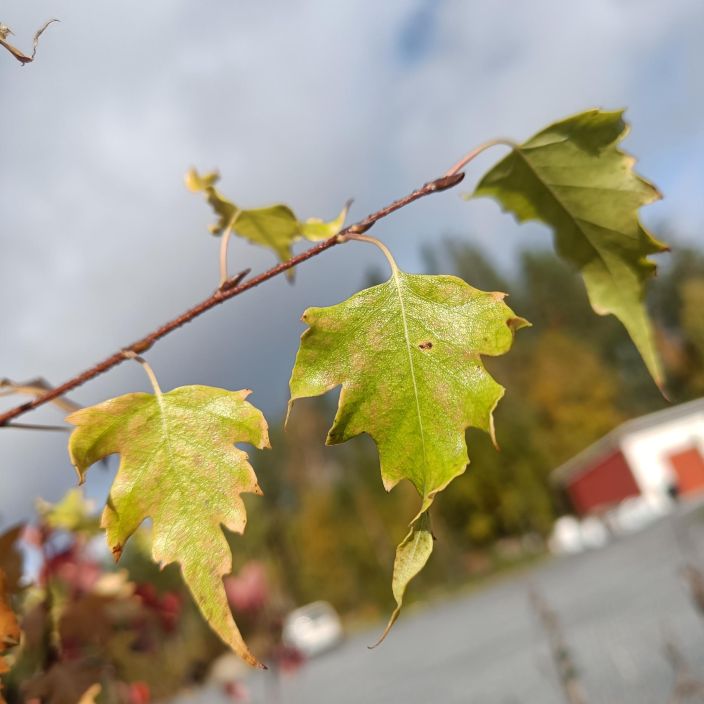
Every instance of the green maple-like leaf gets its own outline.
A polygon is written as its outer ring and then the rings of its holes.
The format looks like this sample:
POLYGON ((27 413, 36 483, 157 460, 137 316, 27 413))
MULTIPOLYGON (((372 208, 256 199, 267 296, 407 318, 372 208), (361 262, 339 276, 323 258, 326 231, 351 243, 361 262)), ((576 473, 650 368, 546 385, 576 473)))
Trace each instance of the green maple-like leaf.
POLYGON ((231 554, 221 526, 242 533, 246 524, 245 508, 240 495, 245 492, 261 493, 246 453, 234 446, 234 442, 246 442, 260 448, 269 446, 266 422, 261 412, 245 400, 250 391, 230 391, 204 386, 186 386, 164 393, 131 393, 73 413, 66 419, 77 426, 69 439, 69 454, 82 482, 88 467, 108 455, 119 452, 122 460, 101 519, 112 552, 118 559, 126 541, 147 516, 153 520, 153 558, 163 565, 173 562, 180 563, 184 578, 204 616, 225 643, 250 664, 258 664, 245 645, 230 612, 221 577, 231 571, 231 554))
POLYGON ((552 124, 513 150, 481 179, 473 196, 491 196, 497 199, 505 210, 512 212, 519 221, 538 220, 553 227, 557 253, 578 268, 584 279, 592 308, 600 315, 613 314, 624 324, 657 385, 662 386, 663 376, 650 322, 644 304, 645 282, 655 273, 655 265, 647 256, 669 249, 645 229, 638 219, 638 208, 661 198, 656 188, 633 171, 634 158, 617 148, 628 130, 621 111, 609 112, 593 109, 552 124))
MULTIPOLYGON (((340 304, 325 308, 309 308, 302 317, 310 328, 304 332, 290 382, 291 404, 297 399, 323 394, 342 384, 337 413, 326 444, 338 444, 364 432, 369 434, 378 446, 383 484, 388 491, 404 477, 412 482, 423 499, 419 514, 414 520, 417 525, 439 491, 465 470, 468 460, 465 431, 470 425, 493 434, 492 412, 505 391, 485 370, 480 355, 500 355, 510 350, 515 330, 527 324, 503 303, 504 294, 482 292, 453 276, 409 275, 392 266, 392 276, 386 283, 361 291, 340 304)), ((427 560, 429 549, 417 570, 404 568, 408 556, 402 542, 394 573, 394 589, 399 603, 406 585, 427 560)))
POLYGON ((241 209, 216 189, 215 185, 219 179, 218 173, 213 172, 200 175, 192 168, 186 175, 186 185, 192 192, 204 192, 209 203, 217 215, 217 220, 209 229, 214 235, 220 235, 230 226, 235 233, 253 243, 272 249, 282 262, 292 257, 292 244, 299 239, 304 238, 314 241, 326 239, 341 231, 348 209, 347 205, 334 220, 327 222, 313 217, 304 222, 299 221, 293 212, 287 205, 281 204, 252 209, 241 209))
POLYGON ((303 334, 290 382, 291 405, 296 399, 320 395, 342 384, 338 411, 326 443, 337 444, 365 432, 374 439, 379 449, 383 482, 388 491, 405 477, 413 483, 423 499, 422 512, 431 504, 434 495, 465 469, 468 461, 464 432, 467 427, 477 427, 493 434, 492 412, 505 391, 484 369, 479 355, 501 355, 511 347, 514 330, 527 324, 503 303, 504 294, 481 292, 454 276, 411 275, 396 269, 388 282, 361 291, 340 304, 325 308, 308 308, 301 319, 311 327, 303 334))

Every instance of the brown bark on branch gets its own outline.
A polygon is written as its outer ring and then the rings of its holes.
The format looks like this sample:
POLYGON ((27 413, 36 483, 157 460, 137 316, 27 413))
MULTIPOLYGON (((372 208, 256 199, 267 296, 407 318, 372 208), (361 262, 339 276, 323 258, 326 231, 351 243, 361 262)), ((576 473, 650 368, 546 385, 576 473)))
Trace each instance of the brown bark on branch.
POLYGON ((376 222, 411 203, 425 196, 452 188, 463 180, 464 172, 444 176, 429 182, 405 196, 376 211, 363 220, 344 229, 339 233, 322 242, 250 279, 240 283, 236 282, 239 277, 246 276, 247 272, 236 276, 218 289, 209 297, 139 340, 121 349, 92 367, 30 401, 15 407, 0 415, 0 427, 12 427, 10 421, 61 396, 118 365, 135 354, 141 354, 150 349, 155 342, 214 307, 251 289, 336 245, 346 242, 349 235, 367 232, 376 222))

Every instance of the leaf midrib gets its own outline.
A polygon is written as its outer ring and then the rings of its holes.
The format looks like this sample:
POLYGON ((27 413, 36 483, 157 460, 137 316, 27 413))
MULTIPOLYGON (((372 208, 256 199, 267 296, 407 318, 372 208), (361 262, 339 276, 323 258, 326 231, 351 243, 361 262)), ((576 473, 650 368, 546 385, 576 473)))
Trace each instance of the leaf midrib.
MULTIPOLYGON (((563 211, 574 224, 576 229, 580 232, 590 245, 596 256, 602 263, 612 277, 614 276, 609 263, 600 250, 589 235, 581 225, 581 219, 574 215, 562 201, 548 182, 544 180, 525 154, 519 145, 514 149, 514 153, 519 154, 538 182, 542 185, 544 189, 563 211)), ((620 231, 611 230, 620 234, 625 234, 620 231)))
MULTIPOLYGON (((167 413, 163 398, 163 394, 155 389, 155 393, 161 418, 161 424, 164 437, 164 442, 166 446, 169 466, 171 470, 168 475, 173 478, 173 484, 168 499, 164 501, 164 506, 169 501, 173 499, 174 494, 177 493, 181 496, 183 495, 183 488, 181 474, 177 471, 173 471, 173 468, 176 463, 172 459, 174 455, 167 421, 167 413)), ((179 521, 173 521, 164 539, 164 545, 167 546, 171 544, 171 537, 173 532, 179 525, 179 521)))
MULTIPOLYGON (((408 558, 407 563, 413 564, 418 551, 421 537, 421 531, 412 529, 414 533, 411 540, 411 552, 408 558)), ((395 595, 399 608, 400 608, 408 583, 407 581, 403 586, 402 592, 398 595, 395 595)), ((408 581, 414 577, 418 572, 417 570, 414 575, 412 575, 408 581)))
POLYGON ((427 482, 429 471, 426 449, 424 428, 421 413, 418 389, 412 352, 404 301, 401 289, 401 283, 398 269, 393 266, 392 275, 400 305, 402 324, 413 388, 415 404, 423 454, 423 459, 425 468, 423 493, 425 496, 427 482))

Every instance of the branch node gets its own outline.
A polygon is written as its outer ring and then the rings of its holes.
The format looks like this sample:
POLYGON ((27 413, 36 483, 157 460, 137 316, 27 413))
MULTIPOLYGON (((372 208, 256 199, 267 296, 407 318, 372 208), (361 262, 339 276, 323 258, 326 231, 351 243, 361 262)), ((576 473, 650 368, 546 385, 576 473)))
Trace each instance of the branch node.
POLYGON ((424 188, 433 192, 440 192, 452 188, 461 182, 465 178, 465 173, 462 171, 457 173, 452 174, 441 177, 425 184, 424 188))
POLYGON ((241 283, 245 277, 251 273, 251 268, 246 268, 238 273, 232 277, 226 280, 219 286, 218 291, 223 292, 231 289, 235 287, 241 283))
POLYGON ((347 229, 347 233, 352 234, 362 234, 368 231, 373 225, 375 223, 368 220, 354 225, 347 229))
POLYGON ((142 354, 150 349, 153 345, 153 341, 146 339, 144 339, 134 343, 128 347, 122 350, 123 355, 128 359, 133 359, 134 356, 142 354))

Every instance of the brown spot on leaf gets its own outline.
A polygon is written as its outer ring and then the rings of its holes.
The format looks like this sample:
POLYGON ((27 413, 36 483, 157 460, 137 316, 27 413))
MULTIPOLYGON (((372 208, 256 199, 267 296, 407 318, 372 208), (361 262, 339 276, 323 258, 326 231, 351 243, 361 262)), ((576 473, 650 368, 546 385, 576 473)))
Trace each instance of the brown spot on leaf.
POLYGON ((506 323, 510 330, 514 333, 518 330, 525 327, 532 327, 531 323, 525 319, 516 315, 515 317, 511 317, 506 320, 506 323))
POLYGON ((422 350, 427 350, 432 349, 433 345, 431 341, 425 341, 421 343, 417 346, 422 350))
POLYGON ((123 546, 120 544, 116 544, 116 545, 112 547, 112 551, 113 557, 115 562, 118 562, 121 556, 123 550, 123 546))

